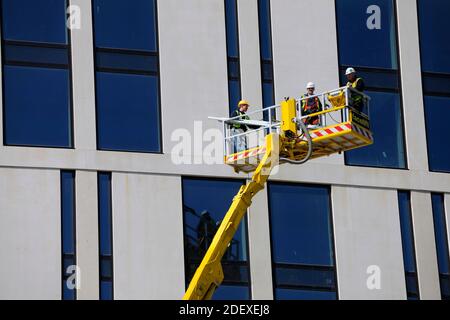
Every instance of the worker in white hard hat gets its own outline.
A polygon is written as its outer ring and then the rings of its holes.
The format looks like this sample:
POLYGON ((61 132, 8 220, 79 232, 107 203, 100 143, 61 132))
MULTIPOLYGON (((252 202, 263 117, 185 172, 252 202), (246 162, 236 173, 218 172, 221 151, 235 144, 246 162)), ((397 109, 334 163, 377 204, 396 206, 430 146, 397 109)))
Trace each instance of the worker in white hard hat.
MULTIPOLYGON (((319 97, 315 96, 315 85, 313 82, 309 82, 306 87, 307 93, 301 97, 302 101, 302 115, 305 116, 319 112, 323 110, 321 101, 320 101, 319 97)), ((320 124, 320 120, 319 116, 314 116, 305 119, 304 121, 306 125, 313 127, 313 126, 317 126, 320 124)))
MULTIPOLYGON (((348 80, 347 87, 350 87, 360 92, 364 92, 365 88, 365 84, 363 79, 362 78, 357 76, 356 70, 351 67, 346 70, 346 75, 348 80)), ((356 93, 352 93, 351 97, 353 101, 353 107, 357 110, 361 112, 363 107, 363 96, 356 93)))

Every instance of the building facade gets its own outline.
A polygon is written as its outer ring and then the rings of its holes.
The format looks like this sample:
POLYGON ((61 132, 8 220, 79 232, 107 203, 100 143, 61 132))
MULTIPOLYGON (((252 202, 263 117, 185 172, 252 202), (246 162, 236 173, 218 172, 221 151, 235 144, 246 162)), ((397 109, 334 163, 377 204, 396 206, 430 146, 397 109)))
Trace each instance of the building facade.
POLYGON ((450 299, 449 225, 450 221, 450 147, 446 129, 450 111, 450 47, 445 19, 450 13, 450 4, 445 0, 72 0, 1 0, 1 26, 0 193, 0 299, 180 299, 211 237, 211 230, 221 220, 239 187, 250 177, 220 163, 213 163, 206 151, 213 141, 207 130, 218 128, 207 116, 227 117, 242 97, 250 101, 253 108, 272 105, 287 97, 300 97, 307 82, 315 81, 318 93, 345 85, 344 69, 352 65, 366 81, 367 94, 373 98, 369 114, 375 141, 373 146, 308 162, 301 166, 283 165, 270 179, 267 188, 258 194, 224 257, 225 280, 215 298, 226 299, 450 299), (175 161, 182 136, 190 141, 181 161, 175 161))

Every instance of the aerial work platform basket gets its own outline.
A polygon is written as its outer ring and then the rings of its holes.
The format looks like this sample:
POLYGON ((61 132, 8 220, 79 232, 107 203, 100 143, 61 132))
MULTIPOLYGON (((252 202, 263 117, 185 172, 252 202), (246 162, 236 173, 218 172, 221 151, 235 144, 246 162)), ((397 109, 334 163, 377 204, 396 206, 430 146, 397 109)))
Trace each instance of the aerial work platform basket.
POLYGON ((229 118, 212 118, 222 122, 224 138, 224 163, 233 167, 236 172, 244 172, 249 173, 254 171, 266 152, 265 136, 271 133, 278 133, 284 145, 280 146, 280 164, 292 161, 298 161, 304 159, 308 155, 310 138, 312 149, 309 159, 313 159, 334 154, 373 144, 373 137, 370 127, 369 117, 364 113, 353 108, 352 95, 357 94, 363 96, 361 110, 369 110, 370 97, 351 88, 343 87, 325 93, 295 100, 295 112, 290 111, 290 116, 297 118, 292 120, 306 124, 310 118, 319 118, 319 125, 306 126, 308 132, 296 131, 296 138, 283 139, 283 121, 282 108, 284 103, 288 103, 288 99, 283 103, 246 114, 251 118, 263 116, 266 120, 243 120, 239 117, 229 118), (322 111, 307 115, 302 115, 302 104, 304 100, 316 97, 319 99, 323 107, 322 111), (233 129, 235 124, 257 128, 241 132, 233 129))
POLYGON ((257 193, 264 189, 273 168, 282 163, 302 164, 309 160, 369 145, 373 143, 369 117, 361 111, 368 110, 370 101, 369 97, 351 88, 344 87, 317 95, 297 100, 287 98, 281 104, 247 114, 244 120, 242 116, 231 118, 212 118, 221 122, 224 135, 224 161, 238 172, 252 173, 251 180, 242 186, 234 198, 211 243, 192 279, 183 299, 188 300, 202 300, 211 298, 224 279, 224 273, 221 262, 241 222, 257 193), (303 103, 306 99, 320 100, 323 110, 317 113, 302 115, 303 103), (262 113, 263 120, 248 120, 247 115, 252 118, 261 117, 256 113, 262 113), (358 96, 358 106, 354 101, 358 96))

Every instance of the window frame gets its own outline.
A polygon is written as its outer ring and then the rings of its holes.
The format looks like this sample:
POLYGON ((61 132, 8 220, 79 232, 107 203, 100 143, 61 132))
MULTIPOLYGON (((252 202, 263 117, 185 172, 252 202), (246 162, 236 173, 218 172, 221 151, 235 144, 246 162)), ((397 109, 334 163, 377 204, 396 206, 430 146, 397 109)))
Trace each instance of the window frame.
POLYGON ((311 291, 332 292, 336 294, 336 300, 339 300, 339 282, 337 271, 337 264, 335 234, 334 228, 333 205, 331 191, 332 193, 332 186, 320 184, 300 183, 280 181, 272 181, 267 184, 267 191, 269 222, 269 230, 270 244, 271 258, 272 280, 272 292, 274 300, 276 300, 276 289, 285 289, 311 291), (329 209, 330 237, 331 239, 330 244, 330 248, 332 251, 332 260, 333 266, 313 265, 309 265, 308 268, 327 269, 329 271, 333 271, 333 278, 335 286, 334 290, 330 289, 326 289, 319 287, 308 286, 304 287, 295 285, 291 286, 284 286, 286 285, 277 286, 276 277, 277 266, 299 266, 291 263, 276 263, 274 255, 274 232, 272 227, 273 223, 273 219, 271 210, 272 204, 270 194, 271 185, 278 185, 296 187, 300 186, 307 187, 313 186, 318 187, 326 188, 328 193, 329 209))
POLYGON ((430 150, 430 138, 428 132, 428 128, 427 123, 430 123, 426 112, 427 106, 426 101, 426 97, 433 97, 450 98, 450 94, 444 94, 425 90, 425 77, 437 78, 441 77, 450 80, 450 73, 441 73, 429 72, 425 71, 423 66, 422 59, 423 55, 422 48, 423 38, 420 26, 421 26, 420 9, 419 2, 420 0, 416 0, 415 2, 417 18, 418 32, 419 44, 420 66, 421 75, 422 97, 423 108, 422 109, 426 132, 425 137, 427 148, 428 170, 429 172, 446 174, 450 174, 450 167, 448 171, 440 170, 436 170, 432 168, 431 164, 430 155, 432 150, 430 150))
POLYGON ((232 81, 237 81, 239 89, 239 99, 242 99, 242 82, 241 71, 240 52, 239 15, 238 4, 237 0, 232 0, 235 7, 236 17, 236 26, 235 24, 236 32, 236 37, 237 57, 229 56, 229 46, 230 36, 228 33, 228 23, 230 22, 227 18, 227 2, 228 0, 224 0, 224 10, 225 24, 226 42, 227 64, 227 81, 229 105, 229 113, 231 117, 233 108, 237 109, 237 105, 232 107, 232 95, 230 83, 232 81), (238 76, 236 77, 231 76, 231 63, 234 62, 237 64, 238 72, 238 76))
MULTIPOLYGON (((218 183, 226 181, 229 182, 241 182, 244 186, 247 180, 243 179, 234 179, 214 177, 204 177, 188 175, 183 175, 181 178, 181 189, 183 198, 182 201, 182 212, 183 234, 183 243, 184 265, 185 286, 185 290, 187 290, 192 280, 188 278, 189 272, 189 261, 185 246, 186 232, 186 224, 184 198, 185 191, 184 182, 186 180, 192 180, 213 182, 218 183)), ((231 283, 224 280, 220 286, 227 286, 231 287, 233 286, 244 287, 248 287, 248 297, 250 302, 252 299, 252 287, 251 268, 250 245, 249 243, 250 241, 248 229, 248 210, 243 219, 245 222, 245 227, 244 231, 246 239, 247 260, 246 264, 248 271, 248 284, 240 283, 231 283)), ((236 264, 240 266, 245 262, 242 261, 236 261, 236 264)))
POLYGON ((63 175, 68 174, 72 175, 72 195, 71 193, 73 203, 72 204, 72 212, 73 210, 72 222, 73 244, 74 251, 73 255, 64 253, 64 228, 65 227, 61 226, 61 287, 61 300, 77 300, 78 291, 76 287, 73 290, 73 299, 65 299, 64 297, 65 285, 67 280, 64 260, 68 256, 72 258, 76 266, 78 264, 77 257, 77 253, 76 216, 76 171, 72 170, 60 170, 60 190, 61 212, 61 224, 65 223, 64 222, 64 210, 63 203, 65 202, 64 197, 64 188, 63 175))
POLYGON ((95 102, 96 143, 96 151, 123 153, 146 154, 164 155, 163 134, 163 130, 162 125, 163 121, 162 102, 161 77, 160 41, 159 36, 159 25, 158 4, 158 0, 154 0, 155 10, 155 32, 156 52, 150 51, 131 49, 105 48, 96 46, 95 10, 95 0, 91 0, 92 22, 92 40, 93 48, 92 52, 94 64, 94 80, 95 102), (97 83, 98 79, 97 72, 132 75, 153 76, 157 78, 158 88, 157 92, 158 94, 157 100, 158 122, 159 131, 158 133, 159 137, 158 141, 159 147, 159 151, 143 151, 135 150, 131 151, 123 150, 116 150, 100 148, 99 137, 99 112, 98 108, 99 102, 97 83), (103 68, 97 66, 97 52, 103 52, 142 56, 157 56, 157 75, 152 72, 139 71, 131 69, 125 69, 103 68))
MULTIPOLYGON (((391 69, 367 67, 351 66, 357 69, 364 70, 368 72, 396 72, 398 79, 398 89, 396 90, 389 88, 378 88, 368 87, 366 82, 366 91, 370 91, 384 93, 394 93, 399 95, 399 115, 401 119, 401 124, 400 133, 402 134, 404 159, 405 165, 404 167, 391 167, 370 165, 354 164, 348 164, 347 156, 347 152, 344 152, 344 160, 345 166, 352 167, 371 168, 391 170, 397 170, 408 171, 409 169, 408 146, 406 138, 406 130, 404 110, 404 102, 402 82, 402 72, 400 56, 399 31, 397 5, 397 0, 391 0, 393 9, 392 14, 394 18, 395 34, 396 39, 395 43, 396 47, 397 69, 391 69)), ((338 63, 338 78, 341 83, 341 69, 347 67, 346 65, 342 65, 339 52, 339 45, 340 41, 339 32, 339 17, 337 9, 337 0, 334 0, 335 14, 335 26, 337 43, 338 63)))
MULTIPOLYGON (((3 140, 2 142, 4 147, 23 147, 47 149, 53 149, 74 150, 76 142, 75 140, 74 123, 74 104, 73 89, 74 85, 73 78, 72 38, 72 30, 66 27, 65 29, 67 34, 67 44, 62 44, 39 42, 12 40, 5 40, 3 27, 0 34, 1 60, 1 85, 3 94, 2 95, 2 124, 3 140), (68 74, 68 104, 69 128, 69 146, 48 146, 37 144, 7 144, 6 124, 5 83, 5 74, 4 70, 6 65, 13 66, 18 66, 31 68, 38 67, 48 69, 52 69, 67 70, 68 74), (67 50, 68 65, 64 65, 47 63, 21 62, 11 61, 8 64, 5 58, 5 49, 8 44, 15 45, 20 45, 30 47, 63 49, 67 50)), ((3 17, 3 0, 0 0, 0 17, 3 17)), ((65 22, 70 18, 70 12, 65 12, 65 22)), ((68 8, 70 4, 69 0, 64 0, 66 9, 68 8)))
POLYGON ((102 282, 111 282, 111 300, 114 300, 114 245, 114 235, 113 206, 112 181, 113 177, 111 172, 97 171, 97 189, 98 211, 97 215, 98 225, 98 264, 99 280, 98 278, 99 289, 98 287, 99 300, 102 300, 102 282), (110 231, 110 238, 109 240, 111 248, 111 255, 109 256, 102 253, 101 246, 101 236, 102 224, 100 211, 101 209, 101 185, 100 181, 102 175, 108 177, 109 211, 110 221, 111 223, 109 233, 110 231), (105 279, 102 275, 102 261, 103 259, 111 261, 111 279, 105 279))

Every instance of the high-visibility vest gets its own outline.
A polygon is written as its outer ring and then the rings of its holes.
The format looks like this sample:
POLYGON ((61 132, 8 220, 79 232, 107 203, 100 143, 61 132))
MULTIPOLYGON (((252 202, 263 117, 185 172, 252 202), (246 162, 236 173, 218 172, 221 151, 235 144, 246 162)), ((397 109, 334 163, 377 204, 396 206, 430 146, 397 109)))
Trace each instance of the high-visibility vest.
MULTIPOLYGON (((235 120, 250 120, 249 116, 245 113, 240 111, 241 110, 236 110, 232 115, 233 119, 235 117, 241 116, 242 117, 235 120)), ((248 128, 244 125, 239 123, 235 123, 231 126, 236 129, 241 129, 245 130, 248 128)))
MULTIPOLYGON (((352 94, 352 98, 354 103, 357 103, 361 102, 363 98, 362 95, 357 94, 353 93, 352 94)), ((349 82, 347 83, 347 87, 353 87, 351 88, 356 89, 358 82, 363 79, 361 78, 357 78, 353 83, 349 82)))
POLYGON ((307 95, 303 95, 302 98, 303 99, 302 102, 302 110, 304 111, 308 111, 312 110, 314 114, 314 112, 319 112, 320 108, 320 101, 318 97, 310 98, 309 99, 307 95))

